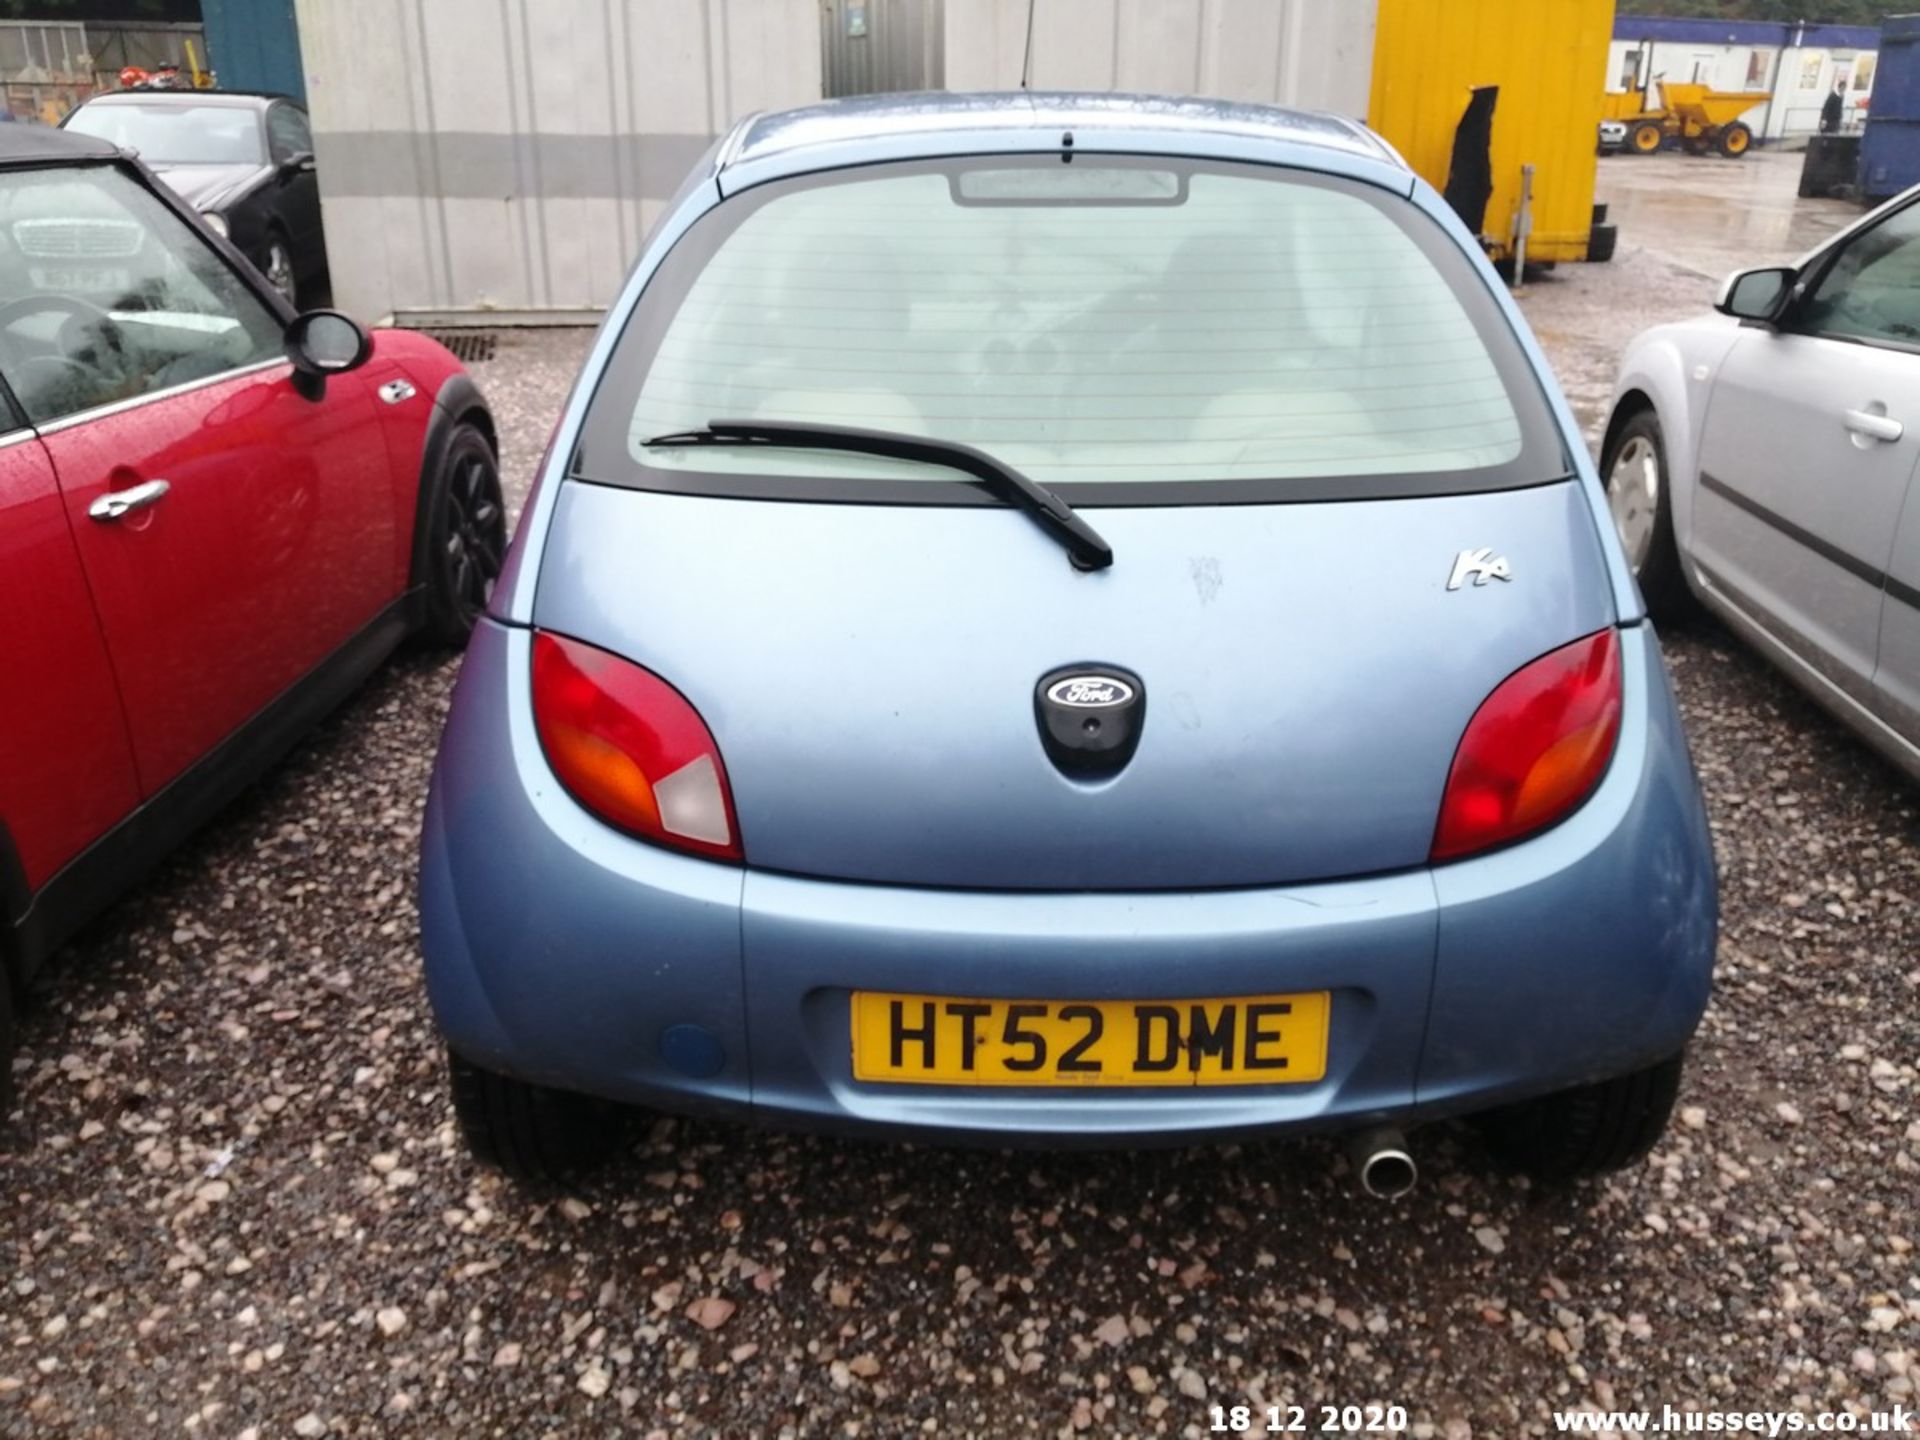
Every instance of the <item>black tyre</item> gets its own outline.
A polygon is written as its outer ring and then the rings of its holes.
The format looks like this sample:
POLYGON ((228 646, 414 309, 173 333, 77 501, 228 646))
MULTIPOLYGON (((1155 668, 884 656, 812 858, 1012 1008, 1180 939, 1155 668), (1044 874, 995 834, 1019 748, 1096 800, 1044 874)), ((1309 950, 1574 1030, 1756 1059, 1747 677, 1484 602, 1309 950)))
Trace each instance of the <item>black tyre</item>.
POLYGON ((1612 260, 1616 251, 1618 230, 1616 225, 1609 223, 1596 223, 1591 227, 1587 260, 1593 263, 1604 263, 1612 260))
POLYGON ((449 1051, 450 1088, 457 1121, 467 1145, 477 1159, 517 1179, 537 1183, 556 1183, 606 1157, 617 1145, 622 1125, 616 1108, 581 1096, 524 1082, 480 1067, 449 1051))
POLYGON ((13 1102, 12 1064, 16 1039, 15 1030, 13 985, 4 954, 0 954, 0 1126, 4 1124, 13 1102))
POLYGON ((1617 531, 1651 613, 1656 620, 1682 619, 1696 608, 1681 567, 1673 528, 1669 474, 1663 434, 1656 414, 1649 408, 1641 408, 1612 430, 1602 457, 1601 469, 1617 531))
POLYGON ((1724 127, 1717 136, 1717 148, 1722 155, 1732 159, 1742 157, 1751 149, 1753 142, 1753 133, 1747 125, 1737 121, 1724 127))
POLYGON ((484 434, 474 425, 463 423, 454 428, 437 474, 432 477, 420 561, 426 600, 425 638, 432 644, 463 647, 487 603, 502 566, 507 540, 505 507, 494 450, 484 434))
POLYGON ((1642 121, 1630 129, 1627 146, 1628 152, 1639 155, 1651 155, 1659 152, 1665 141, 1664 127, 1657 121, 1642 121))
POLYGON ((1562 1181, 1619 1170, 1642 1159, 1664 1134, 1678 1090, 1685 1055, 1680 1055, 1629 1075, 1548 1095, 1481 1116, 1479 1122, 1491 1148, 1504 1163, 1547 1181, 1562 1181))

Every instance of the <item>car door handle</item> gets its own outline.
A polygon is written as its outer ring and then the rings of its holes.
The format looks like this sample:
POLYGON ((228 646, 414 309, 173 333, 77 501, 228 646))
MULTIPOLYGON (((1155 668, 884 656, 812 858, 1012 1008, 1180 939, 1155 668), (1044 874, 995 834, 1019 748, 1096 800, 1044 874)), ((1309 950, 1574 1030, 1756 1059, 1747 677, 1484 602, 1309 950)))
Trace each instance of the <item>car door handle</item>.
POLYGON ((125 490, 104 493, 91 502, 88 508, 89 517, 97 521, 116 521, 130 513, 154 505, 170 492, 170 483, 163 479, 154 479, 125 490))
POLYGON ((1857 409, 1850 409, 1844 412, 1844 423, 1850 431, 1881 441, 1894 442, 1902 438, 1904 431, 1903 422, 1885 415, 1857 409))

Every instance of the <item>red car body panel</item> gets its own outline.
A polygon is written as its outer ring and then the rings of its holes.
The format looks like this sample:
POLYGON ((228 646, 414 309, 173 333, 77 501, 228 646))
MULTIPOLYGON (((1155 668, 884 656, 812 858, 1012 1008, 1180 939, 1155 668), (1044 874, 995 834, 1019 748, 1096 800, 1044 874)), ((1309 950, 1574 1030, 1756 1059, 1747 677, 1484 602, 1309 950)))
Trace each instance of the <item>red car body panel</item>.
POLYGON ((395 558, 397 587, 404 584, 412 569, 414 533, 412 523, 417 507, 420 461, 437 398, 449 379, 465 374, 463 366, 444 346, 422 334, 397 330, 372 331, 373 349, 367 365, 359 372, 372 394, 393 380, 405 380, 416 392, 410 397, 376 405, 391 464, 393 499, 397 521, 395 558))
POLYGON ((0 704, 0 866, 10 841, 28 895, 317 668, 404 595, 413 578, 422 471, 434 427, 465 417, 493 430, 471 385, 455 386, 462 413, 443 414, 437 402, 466 371, 446 349, 425 335, 381 330, 364 367, 330 378, 319 403, 299 395, 285 363, 258 367, 112 411, 0 437, 0 605, 14 620, 1 647, 7 703, 0 704), (158 478, 171 486, 163 501, 108 524, 87 515, 96 497, 158 478), (414 393, 386 401, 380 387, 404 379, 414 393))
MULTIPOLYGON (((325 659, 401 592, 405 577, 394 569, 398 534, 412 532, 412 510, 397 514, 394 468, 365 370, 333 377, 321 403, 302 397, 290 383, 290 366, 277 364, 221 378, 167 397, 50 429, 44 434, 118 683, 143 795, 151 796, 325 659), (89 518, 88 507, 102 495, 163 478, 171 490, 151 507, 106 524, 89 518)), ((406 488, 417 483, 417 448, 406 488)))
MULTIPOLYGON (((437 395, 448 380, 466 373, 464 367, 443 344, 423 333, 396 329, 381 329, 370 332, 373 344, 370 358, 362 373, 369 374, 383 366, 391 365, 403 373, 420 390, 422 397, 430 401, 437 395)), ((424 434, 424 419, 420 433, 424 434)))
POLYGON ((5 673, 0 681, 0 805, 29 888, 36 887, 137 804, 140 792, 114 677, 51 463, 40 442, 27 431, 0 446, 0 614, 6 615, 5 673))
MULTIPOLYGON (((372 335, 345 371, 338 323, 300 317, 231 244, 133 158, 100 140, 36 126, 0 126, 0 190, 33 203, 8 210, 0 351, 0 818, 0 1120, 7 1106, 12 998, 67 939, 237 795, 376 670, 411 633, 448 646, 464 640, 490 570, 426 563, 471 516, 438 481, 462 422, 497 436, 483 400, 457 359, 428 336, 389 331, 372 335), (32 252, 17 234, 21 215, 52 224, 32 252)), ((495 475, 466 479, 489 487, 487 563, 498 564, 501 497, 495 475)))

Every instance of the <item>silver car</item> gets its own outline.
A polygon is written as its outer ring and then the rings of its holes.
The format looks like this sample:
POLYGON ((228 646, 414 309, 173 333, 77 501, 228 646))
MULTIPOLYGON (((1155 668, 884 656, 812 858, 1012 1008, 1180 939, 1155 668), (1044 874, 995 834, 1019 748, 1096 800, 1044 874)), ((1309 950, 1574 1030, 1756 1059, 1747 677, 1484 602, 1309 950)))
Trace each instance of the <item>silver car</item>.
POLYGON ((1713 315, 1648 329, 1625 352, 1602 453, 1602 469, 1617 527, 1652 614, 1670 618, 1702 603, 1905 771, 1920 780, 1920 440, 1920 187, 1874 211, 1795 265, 1740 271, 1723 284, 1713 315))

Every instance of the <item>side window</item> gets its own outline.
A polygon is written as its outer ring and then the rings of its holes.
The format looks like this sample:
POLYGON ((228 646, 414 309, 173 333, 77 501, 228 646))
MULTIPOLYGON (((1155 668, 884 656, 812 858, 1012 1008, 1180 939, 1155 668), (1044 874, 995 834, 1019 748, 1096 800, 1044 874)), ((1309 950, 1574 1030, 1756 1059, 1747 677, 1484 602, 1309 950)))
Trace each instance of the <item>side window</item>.
POLYGON ((0 369, 32 422, 41 423, 217 374, 280 354, 283 328, 264 302, 173 212, 127 172, 112 164, 18 171, 0 174, 0 369))
POLYGON ((1910 205, 1848 242, 1803 303, 1800 328, 1812 333, 1866 341, 1890 342, 1906 347, 1920 347, 1920 204, 1910 205))
POLYGON ((293 105, 282 103, 273 106, 268 112, 267 125, 271 157, 275 163, 283 162, 297 154, 310 153, 313 147, 310 126, 305 114, 293 105))

